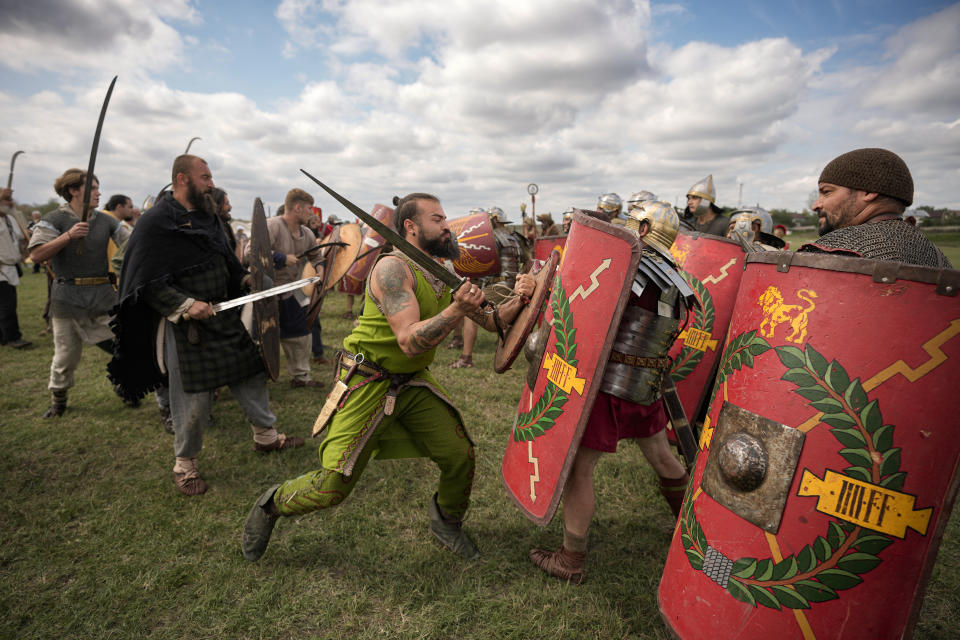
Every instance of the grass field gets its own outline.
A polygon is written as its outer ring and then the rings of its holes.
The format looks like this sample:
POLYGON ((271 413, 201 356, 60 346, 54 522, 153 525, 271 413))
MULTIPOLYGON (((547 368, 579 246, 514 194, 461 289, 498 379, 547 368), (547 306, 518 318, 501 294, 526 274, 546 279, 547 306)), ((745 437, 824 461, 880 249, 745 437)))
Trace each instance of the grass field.
MULTIPOLYGON (((48 404, 46 382, 52 349, 51 337, 42 335, 43 275, 27 274, 20 289, 20 319, 25 336, 37 346, 24 352, 0 347, 0 444, 5 454, 0 465, 0 638, 212 638, 668 638, 658 613, 656 591, 674 525, 650 470, 632 443, 602 461, 597 474, 598 507, 591 533, 587 583, 573 588, 544 576, 527 561, 530 547, 559 543, 559 518, 543 530, 533 525, 512 506, 501 485, 498 469, 522 380, 519 369, 498 377, 492 371, 493 336, 481 334, 473 369, 453 371, 446 367, 458 354, 443 348, 433 369, 462 409, 477 447, 478 466, 468 527, 484 554, 478 562, 465 562, 440 549, 428 534, 427 506, 438 474, 425 460, 372 463, 351 498, 331 512, 281 521, 266 555, 256 565, 245 562, 238 549, 242 522, 254 499, 269 485, 317 467, 315 443, 281 454, 254 454, 248 425, 227 391, 214 406, 216 425, 208 429, 199 465, 211 489, 202 497, 184 498, 172 484, 172 438, 163 431, 151 395, 139 409, 126 409, 114 396, 103 374, 108 357, 97 349, 86 349, 65 417, 49 421, 38 417, 48 404)), ((916 638, 960 638, 960 518, 954 516, 945 536, 916 638)), ((325 393, 289 387, 286 374, 270 386, 272 406, 286 432, 306 437, 325 393)), ((341 318, 345 298, 333 295, 325 307, 324 326, 327 345, 338 345, 351 325, 341 318)), ((329 381, 332 372, 314 367, 314 376, 329 381)))

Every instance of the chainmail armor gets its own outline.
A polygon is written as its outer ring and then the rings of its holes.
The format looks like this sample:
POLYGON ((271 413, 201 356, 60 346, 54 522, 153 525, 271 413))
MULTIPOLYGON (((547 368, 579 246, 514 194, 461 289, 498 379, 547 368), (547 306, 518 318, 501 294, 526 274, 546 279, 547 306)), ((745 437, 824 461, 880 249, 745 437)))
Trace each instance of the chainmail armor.
POLYGON ((850 252, 859 257, 878 260, 894 261, 909 264, 938 268, 953 268, 950 262, 938 248, 918 229, 901 220, 887 220, 883 221, 847 227, 833 231, 821 237, 814 242, 803 245, 798 251, 820 253, 850 252))

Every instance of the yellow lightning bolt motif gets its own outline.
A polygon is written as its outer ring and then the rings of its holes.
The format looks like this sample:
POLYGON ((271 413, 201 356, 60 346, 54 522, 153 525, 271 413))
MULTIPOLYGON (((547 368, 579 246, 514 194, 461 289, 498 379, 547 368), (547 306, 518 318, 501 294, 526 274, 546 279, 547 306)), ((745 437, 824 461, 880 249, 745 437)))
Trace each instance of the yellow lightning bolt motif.
MULTIPOLYGON (((941 350, 941 346, 960 333, 960 318, 951 321, 947 328, 922 345, 921 349, 930 356, 928 360, 915 368, 910 367, 902 358, 882 370, 862 384, 865 391, 870 391, 899 373, 910 382, 915 382, 947 360, 947 355, 941 350)), ((799 430, 805 433, 820 423, 820 419, 824 414, 820 412, 798 426, 799 430)))

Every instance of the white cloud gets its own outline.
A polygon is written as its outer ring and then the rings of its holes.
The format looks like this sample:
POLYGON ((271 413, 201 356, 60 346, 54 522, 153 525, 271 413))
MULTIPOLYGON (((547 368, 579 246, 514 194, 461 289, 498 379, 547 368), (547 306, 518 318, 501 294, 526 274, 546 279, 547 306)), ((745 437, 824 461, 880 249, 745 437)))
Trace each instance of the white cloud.
MULTIPOLYGON (((122 190, 138 201, 167 182, 171 162, 191 137, 200 136, 192 151, 210 160, 216 182, 230 193, 237 217, 246 218, 255 195, 275 207, 289 188, 311 186, 297 171, 303 166, 364 207, 411 190, 436 191, 454 218, 473 206, 502 205, 514 219, 528 182, 540 183, 537 211, 594 206, 600 193, 616 191, 623 196, 646 187, 671 202, 707 173, 714 174, 721 204, 736 205, 738 177, 744 184, 743 203, 796 208, 804 206, 822 165, 841 152, 862 146, 885 146, 902 154, 915 174, 919 204, 957 205, 955 166, 960 165, 960 99, 956 72, 957 46, 948 35, 960 31, 956 8, 906 26, 886 41, 886 58, 824 73, 823 68, 845 43, 807 52, 786 38, 759 39, 731 47, 695 41, 676 48, 649 44, 653 15, 681 15, 679 8, 635 2, 468 2, 464 0, 384 3, 367 0, 283 0, 274 13, 288 37, 287 55, 323 60, 323 77, 298 76, 299 93, 265 101, 236 92, 187 91, 154 78, 160 71, 183 66, 187 39, 174 28, 175 23, 200 24, 202 7, 183 0, 162 9, 113 0, 123 19, 142 26, 149 48, 125 35, 102 36, 95 47, 84 45, 100 27, 64 42, 48 35, 19 36, 0 26, 0 46, 20 36, 31 54, 46 50, 31 62, 6 60, 0 63, 34 73, 68 64, 78 69, 98 69, 107 61, 147 70, 122 74, 108 114, 97 168, 107 194, 122 190)), ((7 123, 2 154, 24 147, 14 186, 27 201, 52 197, 52 181, 68 166, 84 166, 106 82, 80 74, 25 99, 0 93, 0 118, 7 123)), ((340 215, 339 207, 321 196, 321 204, 340 215)))

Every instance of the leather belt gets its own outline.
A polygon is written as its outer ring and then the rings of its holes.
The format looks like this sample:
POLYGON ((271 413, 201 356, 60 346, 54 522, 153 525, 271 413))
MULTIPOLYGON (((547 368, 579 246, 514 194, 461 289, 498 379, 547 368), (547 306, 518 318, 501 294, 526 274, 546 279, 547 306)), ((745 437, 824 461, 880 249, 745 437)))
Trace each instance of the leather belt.
POLYGON ((77 286, 91 286, 116 283, 116 277, 113 273, 108 276, 96 277, 59 278, 56 279, 57 283, 62 284, 69 284, 77 286))
POLYGON ((652 357, 645 357, 626 354, 616 351, 611 351, 609 361, 619 363, 638 368, 655 369, 667 369, 671 363, 671 359, 667 357, 658 358, 652 357))

